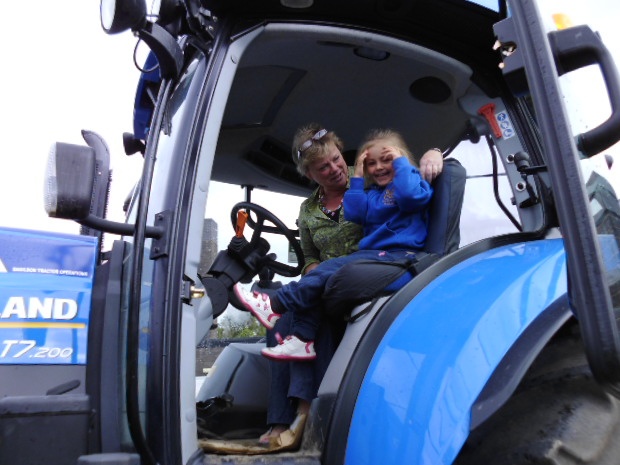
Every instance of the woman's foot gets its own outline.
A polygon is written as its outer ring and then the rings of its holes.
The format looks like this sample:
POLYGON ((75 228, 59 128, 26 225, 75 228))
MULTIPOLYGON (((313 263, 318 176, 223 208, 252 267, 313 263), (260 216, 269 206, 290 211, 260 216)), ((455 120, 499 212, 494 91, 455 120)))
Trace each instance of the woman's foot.
POLYGON ((300 447, 305 426, 306 421, 308 414, 306 413, 300 413, 299 410, 296 418, 287 430, 280 434, 276 441, 279 447, 278 451, 291 450, 295 450, 300 447))
POLYGON ((280 424, 278 425, 274 425, 269 428, 268 431, 261 435, 258 441, 261 444, 267 445, 280 436, 283 432, 287 430, 289 426, 287 425, 280 424))
POLYGON ((303 414, 308 414, 310 409, 310 402, 306 400, 299 398, 298 397, 297 409, 297 413, 298 415, 303 414))

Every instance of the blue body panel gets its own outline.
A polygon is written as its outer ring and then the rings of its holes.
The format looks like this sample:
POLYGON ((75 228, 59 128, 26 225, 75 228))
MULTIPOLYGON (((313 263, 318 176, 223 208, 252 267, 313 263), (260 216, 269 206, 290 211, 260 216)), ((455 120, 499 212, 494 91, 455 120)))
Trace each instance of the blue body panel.
POLYGON ((347 447, 345 463, 351 465, 451 464, 468 436, 471 407, 502 358, 531 322, 553 302, 567 292, 567 282, 565 254, 562 239, 550 239, 507 246, 494 249, 464 261, 437 278, 421 291, 403 310, 383 338, 365 376, 354 411, 347 447))
POLYGON ((161 80, 157 59, 154 53, 150 52, 147 57, 144 64, 143 69, 151 71, 141 73, 136 92, 134 103, 134 116, 133 125, 134 135, 137 139, 146 140, 151 122, 153 112, 154 104, 151 100, 151 96, 148 95, 147 88, 150 83, 159 83, 161 80))
POLYGON ((86 364, 88 324, 90 313, 92 288, 97 252, 97 239, 93 237, 5 228, 0 228, 0 364, 86 364))

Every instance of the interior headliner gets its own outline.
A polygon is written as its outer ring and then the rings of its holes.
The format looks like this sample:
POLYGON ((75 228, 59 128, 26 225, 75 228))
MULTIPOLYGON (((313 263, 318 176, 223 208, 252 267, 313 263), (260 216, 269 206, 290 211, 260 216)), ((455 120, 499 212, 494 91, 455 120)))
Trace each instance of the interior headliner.
POLYGON ((280 192, 307 195, 310 185, 305 179, 297 175, 291 159, 291 147, 293 136, 297 128, 310 122, 318 122, 337 133, 343 140, 346 151, 354 151, 369 130, 378 127, 394 129, 402 133, 414 154, 420 156, 431 147, 446 149, 458 143, 465 135, 470 117, 459 107, 459 99, 468 93, 481 93, 471 81, 472 72, 468 66, 434 51, 399 40, 363 31, 329 26, 273 23, 265 26, 238 59, 239 63, 225 111, 211 179, 234 184, 249 184, 280 192))

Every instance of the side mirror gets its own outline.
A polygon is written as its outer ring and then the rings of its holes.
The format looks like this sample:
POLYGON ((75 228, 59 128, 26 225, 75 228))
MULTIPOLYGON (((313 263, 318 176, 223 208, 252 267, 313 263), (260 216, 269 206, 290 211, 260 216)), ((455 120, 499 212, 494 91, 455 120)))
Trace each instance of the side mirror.
MULTIPOLYGON (((73 220, 84 226, 100 232, 105 232, 122 235, 133 235, 136 227, 132 224, 109 221, 92 213, 92 199, 98 196, 98 186, 95 180, 97 169, 97 162, 96 151, 93 147, 56 142, 52 147, 48 160, 45 177, 44 196, 44 205, 48 216, 56 218, 73 220)), ((164 232, 162 227, 154 226, 146 226, 146 237, 160 239, 164 232)), ((107 192, 107 183, 104 188, 107 192)))

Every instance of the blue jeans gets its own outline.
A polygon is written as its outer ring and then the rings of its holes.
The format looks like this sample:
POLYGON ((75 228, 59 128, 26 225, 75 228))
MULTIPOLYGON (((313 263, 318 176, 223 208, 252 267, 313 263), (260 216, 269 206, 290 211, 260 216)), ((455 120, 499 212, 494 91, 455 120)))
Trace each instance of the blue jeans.
MULTIPOLYGON (((344 322, 335 322, 323 317, 320 322, 315 345, 317 349, 317 357, 314 361, 294 362, 274 361, 270 359, 271 377, 271 387, 267 417, 267 425, 282 424, 290 425, 296 416, 296 408, 295 399, 301 399, 310 402, 316 397, 322 379, 341 338, 345 326, 344 322)), ((285 313, 276 323, 274 329, 267 332, 267 345, 271 347, 277 344, 275 333, 279 333, 283 339, 291 333, 293 313, 285 313)))
MULTIPOLYGON (((412 254, 407 251, 396 251, 388 252, 384 251, 360 250, 349 255, 328 260, 321 263, 298 281, 289 283, 278 290, 275 297, 279 308, 293 313, 292 332, 302 339, 308 341, 315 340, 318 327, 322 317, 322 297, 326 283, 330 276, 347 263, 362 260, 393 261, 412 254)), ((403 280, 403 284, 409 280, 411 276, 403 280)))

